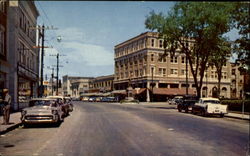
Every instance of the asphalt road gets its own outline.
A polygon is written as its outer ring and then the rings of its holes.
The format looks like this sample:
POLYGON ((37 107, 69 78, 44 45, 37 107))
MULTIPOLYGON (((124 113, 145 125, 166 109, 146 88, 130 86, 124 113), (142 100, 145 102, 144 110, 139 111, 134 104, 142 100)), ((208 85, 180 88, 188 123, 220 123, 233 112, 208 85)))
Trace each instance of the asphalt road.
POLYGON ((54 127, 50 125, 41 125, 28 128, 20 127, 4 135, 0 136, 0 155, 21 156, 75 156, 103 156, 138 156, 142 155, 151 156, 207 156, 248 156, 247 151, 249 143, 249 125, 248 121, 236 119, 213 117, 203 117, 185 113, 180 113, 175 109, 171 109, 169 106, 157 107, 146 105, 126 105, 102 103, 90 103, 76 102, 74 111, 64 121, 59 127, 54 127))

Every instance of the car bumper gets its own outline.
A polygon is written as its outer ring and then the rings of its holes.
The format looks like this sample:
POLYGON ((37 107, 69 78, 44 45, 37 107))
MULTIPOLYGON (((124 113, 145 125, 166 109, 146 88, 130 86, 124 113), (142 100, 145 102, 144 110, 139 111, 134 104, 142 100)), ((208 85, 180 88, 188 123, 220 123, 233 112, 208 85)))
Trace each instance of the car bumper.
POLYGON ((58 116, 54 115, 49 115, 37 116, 34 115, 30 116, 25 116, 21 118, 22 123, 29 123, 27 124, 36 123, 55 123, 59 121, 59 120, 58 116))

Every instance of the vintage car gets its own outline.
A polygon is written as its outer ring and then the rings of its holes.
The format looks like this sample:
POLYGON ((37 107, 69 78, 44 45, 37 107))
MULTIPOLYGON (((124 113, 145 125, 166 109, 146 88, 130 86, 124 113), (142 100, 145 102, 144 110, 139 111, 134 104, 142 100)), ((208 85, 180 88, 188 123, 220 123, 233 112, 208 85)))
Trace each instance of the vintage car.
POLYGON ((177 108, 179 112, 182 112, 183 109, 187 114, 189 111, 192 111, 192 108, 195 103, 199 101, 197 100, 199 100, 197 96, 191 95, 186 95, 182 97, 184 98, 183 99, 182 101, 178 103, 177 108))
POLYGON ((178 103, 182 102, 183 98, 183 96, 176 96, 172 99, 168 100, 169 105, 177 105, 178 103))
POLYGON ((228 113, 228 107, 227 105, 223 105, 221 104, 219 99, 217 98, 200 98, 198 102, 194 104, 194 106, 192 108, 192 113, 194 114, 198 114, 196 113, 203 115, 201 116, 214 115, 220 115, 220 117, 224 117, 225 116, 223 115, 228 113))
POLYGON ((73 110, 73 106, 72 99, 69 97, 64 97, 65 102, 69 105, 69 112, 72 112, 73 110))
POLYGON ((58 101, 56 102, 60 103, 58 104, 62 106, 62 109, 64 113, 63 117, 64 116, 68 116, 70 111, 70 109, 69 102, 68 104, 65 100, 65 97, 61 96, 48 96, 45 98, 49 99, 53 99, 58 101))
POLYGON ((25 126, 29 124, 36 123, 61 123, 59 122, 63 121, 63 114, 61 106, 54 100, 45 98, 36 98, 29 101, 29 105, 30 107, 22 109, 21 114, 21 120, 22 122, 25 126))

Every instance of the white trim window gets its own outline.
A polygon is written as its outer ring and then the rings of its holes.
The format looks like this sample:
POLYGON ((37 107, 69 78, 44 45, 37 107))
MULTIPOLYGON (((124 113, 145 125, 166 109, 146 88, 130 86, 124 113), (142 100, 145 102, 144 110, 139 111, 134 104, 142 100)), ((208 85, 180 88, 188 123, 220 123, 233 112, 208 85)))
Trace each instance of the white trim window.
POLYGON ((173 75, 178 75, 178 69, 170 69, 170 74, 173 75))

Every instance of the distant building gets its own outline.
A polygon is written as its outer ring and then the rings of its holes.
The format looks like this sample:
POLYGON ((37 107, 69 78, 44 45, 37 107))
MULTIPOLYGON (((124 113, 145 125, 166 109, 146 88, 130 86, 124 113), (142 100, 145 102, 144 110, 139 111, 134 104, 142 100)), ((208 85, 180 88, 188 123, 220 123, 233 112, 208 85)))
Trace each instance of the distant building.
MULTIPOLYGON (((174 56, 168 55, 166 58, 160 59, 164 51, 163 44, 163 40, 159 38, 158 33, 154 32, 146 32, 119 44, 115 46, 115 57, 114 59, 115 63, 115 67, 114 86, 115 90, 126 90, 130 83, 136 91, 136 96, 140 97, 140 100, 145 101, 150 101, 152 94, 155 100, 165 101, 168 96, 182 95, 186 95, 186 63, 185 54, 179 52, 181 48, 177 47, 177 51, 174 56)), ((208 68, 203 79, 202 96, 214 96, 217 90, 217 76, 215 68, 208 68)), ((226 66, 223 67, 222 74, 223 74, 221 82, 221 95, 230 98, 231 71, 231 67, 229 62, 227 62, 226 66)), ((192 75, 189 65, 188 66, 188 94, 196 94, 196 90, 194 85, 194 81, 192 75)), ((195 45, 193 41, 189 41, 185 43, 188 44, 190 48, 195 45)))
POLYGON ((64 77, 63 75, 62 90, 64 96, 78 97, 83 93, 87 93, 92 86, 91 83, 94 78, 92 77, 83 77, 71 76, 65 75, 64 77))
MULTIPOLYGON (((244 83, 245 82, 244 79, 244 75, 241 71, 240 73, 239 67, 241 66, 241 63, 238 61, 234 62, 236 63, 231 63, 231 89, 230 87, 231 93, 231 98, 241 98, 243 97, 244 83)), ((246 78, 248 77, 246 76, 245 76, 246 78)))
POLYGON ((106 76, 100 76, 93 79, 92 83, 93 89, 92 87, 91 92, 97 92, 102 93, 109 92, 113 91, 113 85, 114 75, 108 75, 106 76))
POLYGON ((34 48, 37 44, 36 29, 30 29, 37 26, 37 17, 40 15, 33 1, 12 1, 7 1, 9 6, 7 13, 8 14, 7 18, 7 41, 8 45, 7 47, 9 64, 11 65, 8 76, 9 82, 9 87, 10 93, 12 97, 13 109, 18 110, 22 108, 27 106, 27 103, 21 103, 18 99, 25 99, 38 96, 37 95, 38 82, 39 78, 38 76, 39 70, 39 50, 34 48))

